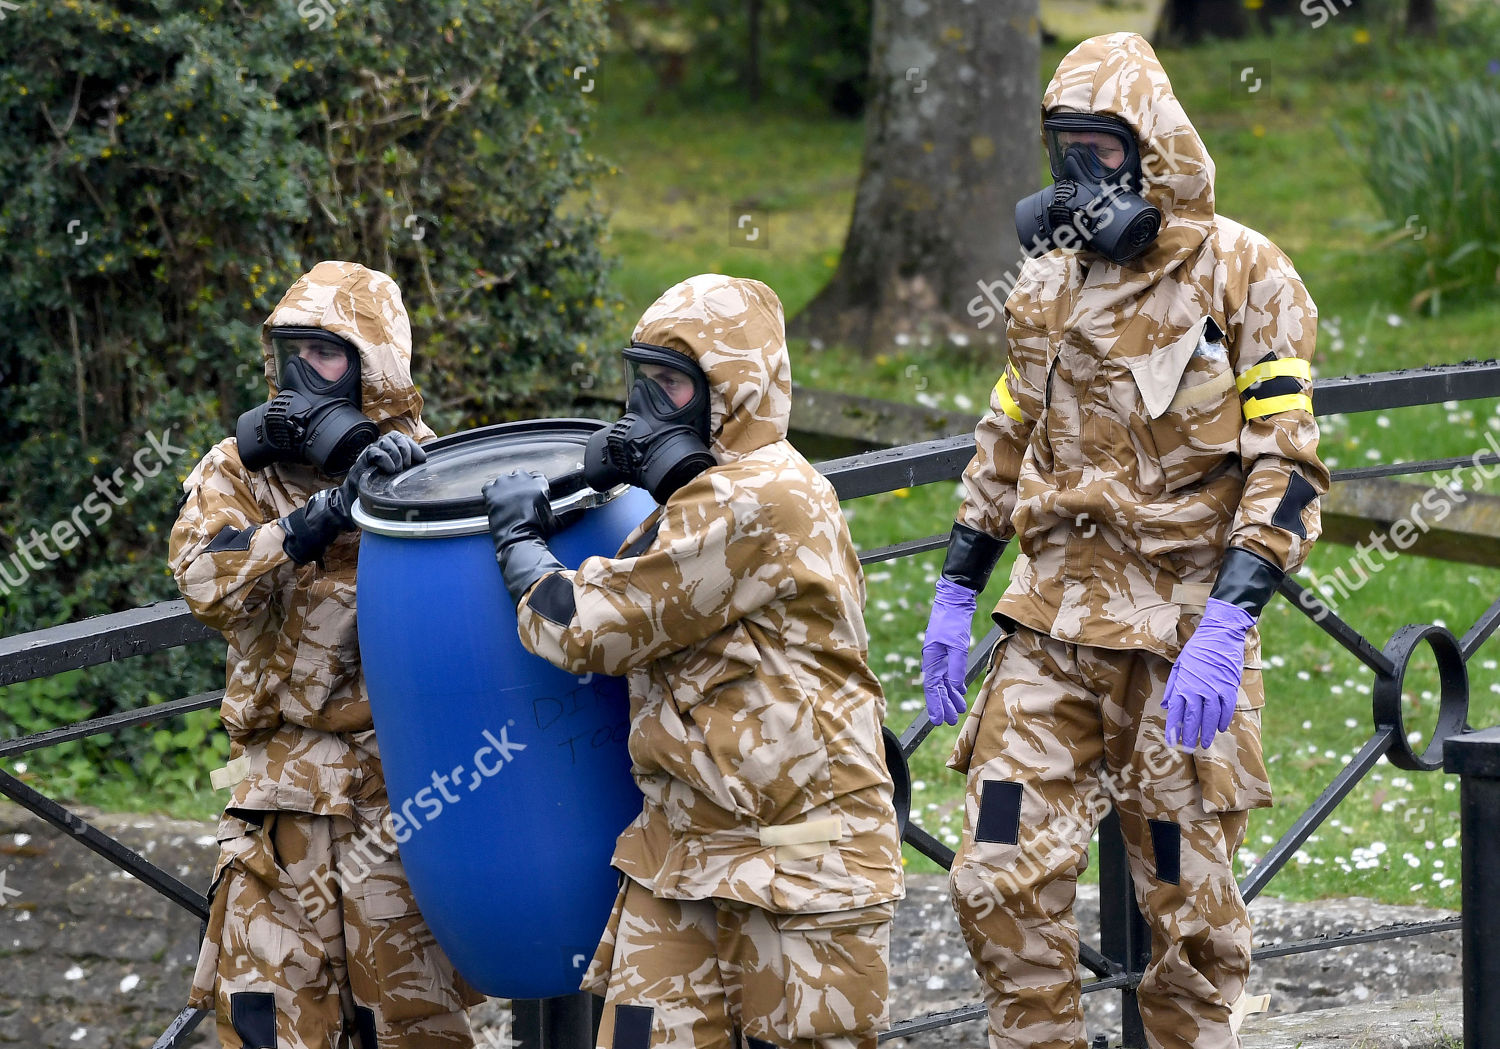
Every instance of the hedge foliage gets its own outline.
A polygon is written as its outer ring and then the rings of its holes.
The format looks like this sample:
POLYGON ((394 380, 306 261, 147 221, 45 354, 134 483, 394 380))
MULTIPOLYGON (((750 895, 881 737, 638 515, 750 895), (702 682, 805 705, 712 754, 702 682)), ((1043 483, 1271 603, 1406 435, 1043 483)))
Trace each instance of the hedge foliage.
MULTIPOLYGON (((291 282, 322 258, 351 258, 394 275, 412 313, 418 378, 438 432, 504 419, 554 413, 571 399, 609 311, 602 218, 589 187, 602 165, 583 145, 588 99, 576 69, 594 66, 604 39, 603 0, 285 0, 252 6, 218 0, 23 0, 0 14, 0 419, 0 635, 177 596, 164 559, 180 481, 241 412, 265 397, 257 328, 291 282), (88 496, 108 501, 108 517, 80 510, 88 496), (51 530, 71 518, 73 546, 51 530)), ((221 647, 202 646, 83 673, 70 690, 92 715, 222 685, 221 647)), ((21 731, 16 712, 61 702, 51 685, 36 684, 0 692, 0 737, 21 731)), ((163 738, 142 732, 99 751, 163 754, 163 738)))

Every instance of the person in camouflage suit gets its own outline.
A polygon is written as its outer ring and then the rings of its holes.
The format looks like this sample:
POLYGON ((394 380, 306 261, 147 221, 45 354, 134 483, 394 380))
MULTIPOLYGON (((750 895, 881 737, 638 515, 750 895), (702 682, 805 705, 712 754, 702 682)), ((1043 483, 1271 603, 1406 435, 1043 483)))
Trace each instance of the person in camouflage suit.
POLYGON ((390 813, 359 655, 354 608, 358 538, 347 512, 354 480, 367 469, 394 471, 424 456, 416 443, 434 436, 420 418, 422 398, 410 378, 411 329, 397 286, 388 276, 353 263, 321 262, 292 286, 263 327, 266 376, 274 396, 289 370, 278 371, 272 333, 290 330, 312 335, 304 360, 319 354, 357 369, 359 409, 381 432, 340 479, 307 462, 275 461, 259 469, 246 468, 240 441, 228 437, 209 451, 184 482, 184 500, 170 540, 170 566, 193 615, 222 632, 228 642, 227 685, 220 715, 233 744, 227 779, 234 790, 219 826, 220 856, 213 875, 211 910, 189 1003, 217 1012, 219 1041, 225 1048, 469 1049, 473 1044, 465 1008, 483 999, 462 983, 418 912, 401 865, 385 833, 390 813))
POLYGON ((1317 310, 1288 259, 1264 237, 1215 213, 1212 162, 1148 43, 1131 33, 1087 40, 1065 57, 1044 94, 1044 127, 1072 129, 1054 142, 1095 151, 1077 159, 1106 171, 1133 147, 1139 151, 1143 198, 1162 213, 1160 232, 1137 257, 1122 264, 1091 250, 1050 250, 1029 259, 1005 305, 1009 360, 980 425, 924 645, 924 682, 932 721, 958 721, 974 603, 1011 535, 1021 548, 993 618, 1006 630, 948 764, 968 777, 964 829, 949 881, 959 922, 984 985, 991 1048, 1084 1049, 1073 898, 1092 832, 1112 804, 1120 819, 1139 906, 1153 929, 1152 960, 1137 990, 1149 1044, 1156 1049, 1226 1049, 1236 1045, 1250 962, 1252 928, 1231 867, 1252 809, 1272 803, 1259 737, 1263 696, 1256 617, 1285 574, 1299 567, 1320 530, 1317 496, 1328 489, 1310 397, 1317 310), (1093 134, 1080 116, 1106 118, 1093 134))
POLYGON ((622 873, 622 888, 582 987, 606 998, 600 1049, 775 1047, 796 1049, 872 1049, 885 1026, 890 920, 904 887, 891 781, 882 750, 883 693, 867 662, 863 576, 833 489, 787 441, 791 383, 780 301, 757 281, 703 274, 670 288, 642 316, 625 356, 639 367, 620 439, 649 414, 688 412, 702 459, 667 483, 645 482, 663 505, 627 536, 617 557, 589 557, 576 572, 563 570, 544 547, 554 523, 541 477, 513 472, 485 488, 499 559, 518 611, 520 637, 527 649, 572 672, 628 675, 633 774, 644 796, 643 810, 618 838, 612 864, 622 873))

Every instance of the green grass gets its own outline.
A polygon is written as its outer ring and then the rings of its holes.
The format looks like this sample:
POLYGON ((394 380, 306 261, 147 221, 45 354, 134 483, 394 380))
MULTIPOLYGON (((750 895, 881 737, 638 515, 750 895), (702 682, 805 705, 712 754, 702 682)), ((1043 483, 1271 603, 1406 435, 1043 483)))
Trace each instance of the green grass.
MULTIPOLYGON (((1394 269, 1372 248, 1379 212, 1344 141, 1360 145, 1371 99, 1392 99, 1440 59, 1383 31, 1336 20, 1320 31, 1159 53, 1217 164, 1218 210, 1266 233, 1289 253, 1320 306, 1322 325, 1315 374, 1326 377, 1491 357, 1500 320, 1500 301, 1481 302, 1431 318, 1413 315, 1394 269), (1247 100, 1231 94, 1232 70, 1251 62, 1270 72, 1266 94, 1247 100)), ((603 188, 615 214, 612 224, 625 327, 669 283, 695 272, 717 270, 763 278, 781 294, 790 316, 814 295, 836 262, 845 234, 860 162, 861 125, 816 116, 701 114, 643 117, 644 84, 616 66, 617 93, 602 93, 595 148, 618 163, 622 176, 603 188), (770 244, 762 250, 728 246, 732 206, 755 202, 769 214, 770 244)), ((1448 776, 1401 772, 1383 761, 1307 843, 1269 891, 1295 899, 1358 893, 1392 902, 1456 907, 1459 903, 1456 782, 1448 776)), ((1249 865, 1311 804, 1371 733, 1370 673, 1288 603, 1277 600, 1265 613, 1265 751, 1278 797, 1275 809, 1254 813, 1241 862, 1249 865)), ((973 412, 982 410, 1002 362, 948 346, 911 346, 870 358, 854 349, 793 345, 794 375, 807 385, 973 412)), ((1407 621, 1442 622, 1461 635, 1500 589, 1500 571, 1403 556, 1337 607, 1342 616, 1379 646, 1407 621)), ((1322 450, 1330 467, 1473 453, 1500 423, 1494 400, 1324 418, 1322 450)), ((900 729, 922 713, 919 640, 942 555, 936 553, 869 568, 871 659, 886 688, 891 726, 900 729)), ((857 542, 865 549, 949 529, 958 499, 956 483, 940 483, 845 504, 857 542)), ((914 812, 922 824, 953 846, 962 824, 962 782, 944 763, 956 729, 940 726, 913 758, 914 812)), ((1471 664, 1474 725, 1500 723, 1499 642, 1491 641, 1471 664)), ((1409 728, 1426 735, 1435 721, 1435 670, 1419 660, 1406 680, 1409 728)), ((1354 549, 1325 542, 1315 549, 1309 567, 1323 576, 1348 563, 1354 549)), ((1003 561, 979 606, 987 610, 1004 587, 1013 552, 1003 561)), ((1042 56, 1050 71, 1070 42, 1064 41, 1042 56)), ((910 870, 936 870, 929 861, 908 852, 910 870)))
POLYGON ((614 281, 626 304, 616 338, 626 338, 636 317, 669 285, 700 272, 723 272, 762 280, 774 286, 790 315, 807 303, 834 271, 853 204, 863 132, 862 123, 773 113, 680 112, 670 115, 645 115, 651 93, 643 72, 622 55, 611 61, 611 80, 603 86, 591 148, 612 162, 617 174, 600 185, 600 194, 610 211, 611 249, 620 264, 614 281), (738 216, 749 213, 761 233, 750 246, 738 236, 738 216))

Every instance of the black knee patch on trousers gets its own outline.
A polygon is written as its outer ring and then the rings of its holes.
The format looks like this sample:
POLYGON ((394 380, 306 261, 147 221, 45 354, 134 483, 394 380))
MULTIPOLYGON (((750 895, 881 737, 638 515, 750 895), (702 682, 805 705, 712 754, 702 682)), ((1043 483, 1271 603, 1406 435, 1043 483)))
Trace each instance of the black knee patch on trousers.
POLYGON ((1181 829, 1177 824, 1158 820, 1148 820, 1152 841, 1157 880, 1169 884, 1180 885, 1181 861, 1181 829))
POLYGON ((974 838, 978 841, 1013 845, 1018 844, 1022 783, 1010 781, 984 781, 981 786, 981 794, 974 838))
POLYGON ((615 1024, 611 1049, 649 1049, 654 1008, 635 1005, 615 1005, 615 1024))
POLYGON ((372 1009, 358 1005, 355 1009, 355 1026, 361 1049, 378 1049, 375 1015, 372 1009))
POLYGON ((749 1049, 778 1049, 774 1044, 757 1038, 746 1036, 746 1041, 749 1049))
POLYGON ((232 1027, 247 1049, 277 1049, 275 996, 269 992, 237 992, 230 995, 230 1019, 232 1027))

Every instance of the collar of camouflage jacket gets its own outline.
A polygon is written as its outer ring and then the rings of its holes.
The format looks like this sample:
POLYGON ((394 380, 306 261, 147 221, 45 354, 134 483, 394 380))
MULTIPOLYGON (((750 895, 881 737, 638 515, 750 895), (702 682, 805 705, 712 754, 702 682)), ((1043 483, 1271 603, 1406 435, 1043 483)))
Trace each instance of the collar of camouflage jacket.
POLYGON ((318 327, 343 337, 356 347, 360 357, 362 410, 385 433, 397 429, 419 440, 432 435, 420 421, 423 400, 411 376, 412 340, 410 322, 397 284, 388 275, 351 262, 323 261, 293 284, 263 325, 261 338, 267 379, 274 396, 280 378, 275 371, 275 360, 269 330, 281 326, 318 327))
POLYGON ((632 336, 637 341, 677 350, 696 360, 710 381, 712 454, 720 464, 730 462, 787 437, 791 403, 791 376, 782 305, 773 290, 757 280, 702 273, 669 288, 645 311, 632 336))

